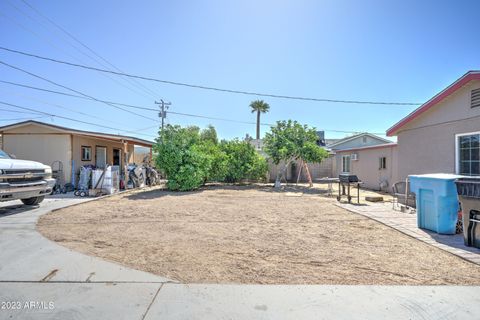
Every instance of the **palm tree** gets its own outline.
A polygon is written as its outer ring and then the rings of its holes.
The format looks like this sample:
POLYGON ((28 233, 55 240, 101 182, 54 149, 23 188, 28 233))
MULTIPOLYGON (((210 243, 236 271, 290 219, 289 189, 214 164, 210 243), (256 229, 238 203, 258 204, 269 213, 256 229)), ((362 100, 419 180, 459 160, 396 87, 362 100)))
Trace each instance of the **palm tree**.
POLYGON ((251 111, 252 113, 256 112, 257 114, 256 133, 256 140, 260 139, 260 114, 268 112, 270 108, 269 104, 265 102, 262 100, 255 100, 250 103, 251 111))

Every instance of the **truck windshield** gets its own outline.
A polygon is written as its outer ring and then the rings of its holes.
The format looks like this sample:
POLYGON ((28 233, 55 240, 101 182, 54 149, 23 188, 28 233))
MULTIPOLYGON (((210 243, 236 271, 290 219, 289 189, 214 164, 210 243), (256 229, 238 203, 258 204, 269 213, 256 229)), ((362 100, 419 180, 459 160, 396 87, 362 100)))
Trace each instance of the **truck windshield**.
POLYGON ((0 159, 8 159, 10 158, 9 155, 2 150, 0 150, 0 159))

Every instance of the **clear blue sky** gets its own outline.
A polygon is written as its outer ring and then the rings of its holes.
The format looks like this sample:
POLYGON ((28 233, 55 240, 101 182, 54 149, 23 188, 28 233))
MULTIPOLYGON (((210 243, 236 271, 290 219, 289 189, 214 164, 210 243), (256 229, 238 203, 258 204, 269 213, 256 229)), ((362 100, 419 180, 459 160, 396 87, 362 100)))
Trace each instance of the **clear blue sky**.
MULTIPOLYGON (((478 41, 480 1, 472 1, 187 1, 48 1, 26 0, 33 6, 122 70, 127 72, 169 80, 231 89, 320 98, 408 102, 424 102, 467 71, 480 68, 480 41, 478 41)), ((261 119, 267 124, 284 119, 294 119, 320 129, 333 130, 383 132, 415 108, 411 106, 350 105, 265 98, 272 110, 261 119)), ((68 43, 75 43, 21 1, 5 0, 0 2, 0 45, 64 60, 98 66, 96 62, 78 52, 68 43)), ((59 115, 127 130, 147 128, 138 137, 149 139, 156 135, 158 120, 155 112, 144 111, 151 120, 135 116, 95 102, 59 96, 0 84, 0 100, 59 115), (49 105, 43 102, 64 106, 90 115, 82 115, 49 105)), ((155 97, 127 89, 134 85, 112 76, 124 86, 98 73, 55 64, 0 51, 0 60, 23 68, 98 98, 155 108, 155 97)), ((172 102, 171 111, 255 122, 255 116, 249 112, 248 104, 257 97, 206 91, 155 83, 141 82, 161 97, 172 102)), ((246 133, 254 135, 256 126, 194 118, 169 114, 167 123, 204 126, 214 124, 221 138, 244 137, 246 133)), ((65 90, 0 65, 0 80, 12 81, 55 90, 65 90)), ((40 120, 81 129, 111 132, 115 131, 55 118, 45 118, 40 120)), ((0 125, 14 122, 5 120, 32 116, 0 110, 0 125)), ((326 131, 327 138, 338 138, 346 134, 326 131)), ((0 109, 16 109, 0 105, 0 109)))

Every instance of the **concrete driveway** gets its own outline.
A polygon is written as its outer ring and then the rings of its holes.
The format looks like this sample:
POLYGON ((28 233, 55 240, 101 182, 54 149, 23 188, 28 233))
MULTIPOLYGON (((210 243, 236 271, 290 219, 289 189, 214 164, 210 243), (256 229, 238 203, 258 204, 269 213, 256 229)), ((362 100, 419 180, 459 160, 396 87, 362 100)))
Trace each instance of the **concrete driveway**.
POLYGON ((193 284, 179 284, 158 276, 124 267, 66 249, 41 236, 35 229, 35 224, 39 216, 55 209, 86 201, 78 198, 49 198, 37 208, 21 207, 19 202, 0 203, 0 319, 230 319, 374 319, 378 318, 399 319, 474 319, 480 317, 480 287, 470 287, 426 286, 422 287, 402 286, 285 286, 193 284))

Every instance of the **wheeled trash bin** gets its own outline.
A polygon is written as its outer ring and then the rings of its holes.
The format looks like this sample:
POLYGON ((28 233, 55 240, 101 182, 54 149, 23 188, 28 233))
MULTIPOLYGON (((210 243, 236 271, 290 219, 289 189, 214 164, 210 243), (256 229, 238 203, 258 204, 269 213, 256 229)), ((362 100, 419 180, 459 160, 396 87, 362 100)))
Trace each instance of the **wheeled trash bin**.
POLYGON ((465 245, 480 248, 480 177, 464 177, 456 181, 458 197, 461 203, 463 215, 463 229, 465 245))
POLYGON ((448 174, 426 174, 422 175, 409 175, 411 191, 416 194, 417 217, 417 224, 419 228, 427 229, 442 234, 455 234, 458 215, 458 201, 455 181, 463 176, 448 174))

